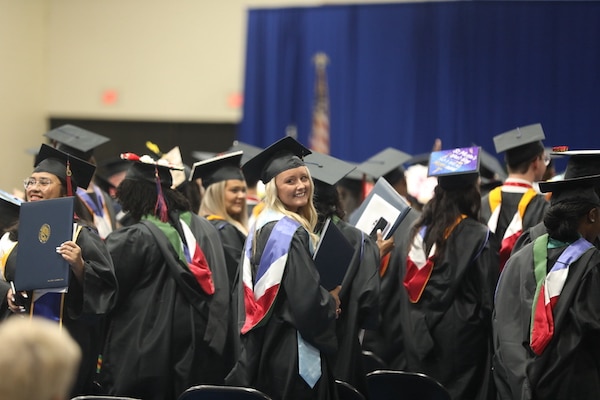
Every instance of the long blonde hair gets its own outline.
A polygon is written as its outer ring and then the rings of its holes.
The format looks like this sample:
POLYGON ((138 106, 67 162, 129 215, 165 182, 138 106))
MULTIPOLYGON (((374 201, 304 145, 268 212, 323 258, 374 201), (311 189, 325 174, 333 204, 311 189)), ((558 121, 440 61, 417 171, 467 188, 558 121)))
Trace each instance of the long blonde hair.
POLYGON ((225 194, 227 181, 221 181, 213 184, 208 187, 203 195, 199 213, 203 216, 214 215, 218 216, 222 218, 233 225, 239 230, 246 235, 248 234, 248 220, 246 199, 243 200, 242 212, 238 215, 232 215, 227 212, 225 202, 225 194))
POLYGON ((293 219, 301 224, 308 232, 314 245, 318 242, 318 236, 313 232, 317 223, 318 217, 313 201, 314 185, 309 169, 305 167, 307 173, 311 183, 308 193, 308 197, 309 199, 306 205, 299 208, 298 212, 294 212, 287 210, 277 194, 277 187, 275 181, 275 177, 270 180, 265 186, 265 196, 264 200, 265 204, 265 208, 269 208, 275 211, 283 214, 293 219))

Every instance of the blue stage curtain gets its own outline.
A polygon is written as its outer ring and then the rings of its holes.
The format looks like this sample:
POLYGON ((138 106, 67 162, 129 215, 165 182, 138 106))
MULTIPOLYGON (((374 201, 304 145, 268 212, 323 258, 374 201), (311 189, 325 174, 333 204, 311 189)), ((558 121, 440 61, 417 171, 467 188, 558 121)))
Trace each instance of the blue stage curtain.
POLYGON ((312 59, 316 52, 325 52, 330 60, 327 70, 330 100, 331 154, 350 161, 360 161, 389 146, 414 154, 430 151, 434 138, 442 138, 444 148, 467 146, 476 143, 494 153, 492 136, 516 127, 540 122, 546 133, 546 146, 568 145, 572 148, 598 148, 597 129, 600 125, 600 2, 544 2, 488 1, 482 2, 438 2, 267 9, 251 9, 248 14, 248 27, 243 116, 238 133, 239 140, 264 147, 282 137, 290 126, 296 127, 298 140, 307 145, 310 132, 315 70, 312 59))

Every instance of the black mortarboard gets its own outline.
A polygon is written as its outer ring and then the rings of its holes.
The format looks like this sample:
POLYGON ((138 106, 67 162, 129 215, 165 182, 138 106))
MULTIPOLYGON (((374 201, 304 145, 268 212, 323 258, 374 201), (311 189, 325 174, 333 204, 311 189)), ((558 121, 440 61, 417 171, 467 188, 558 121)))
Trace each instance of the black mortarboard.
POLYGON ((152 183, 156 184, 157 180, 157 173, 161 185, 164 186, 171 187, 172 181, 171 170, 183 170, 183 166, 178 166, 168 163, 166 160, 158 161, 147 155, 139 156, 132 153, 124 153, 120 155, 122 159, 132 162, 126 174, 125 179, 152 183))
MULTIPOLYGON (((480 148, 479 154, 480 160, 480 173, 481 177, 491 181, 503 181, 507 178, 507 174, 497 158, 483 149, 484 148, 480 148)), ((477 146, 475 143, 473 146, 477 146)))
POLYGON ((16 213, 17 218, 18 217, 20 209, 21 204, 23 200, 3 190, 0 190, 0 208, 3 210, 8 210, 12 213, 16 213))
POLYGON ((538 182, 541 193, 552 192, 551 203, 554 205, 563 202, 584 201, 600 206, 600 198, 597 193, 596 188, 600 187, 600 174, 576 177, 554 181, 538 182))
POLYGON ((194 180, 200 178, 202 179, 202 186, 205 188, 215 183, 228 180, 244 180, 244 176, 241 170, 240 165, 243 154, 243 151, 237 151, 235 152, 223 154, 207 160, 197 162, 193 164, 190 180, 194 180))
POLYGON ((57 143, 56 148, 86 161, 93 155, 93 150, 97 147, 109 141, 109 138, 73 125, 67 124, 51 130, 43 135, 57 143))
POLYGON ((334 186, 337 182, 356 169, 356 166, 347 162, 325 154, 315 152, 305 157, 304 161, 310 172, 313 179, 317 180, 329 185, 334 186))
POLYGON ((289 169, 304 166, 303 157, 311 153, 311 151, 296 140, 290 136, 286 136, 268 147, 244 164, 242 168, 244 175, 249 180, 256 180, 260 179, 265 184, 278 174, 289 169))
POLYGON ((438 178, 438 185, 447 190, 464 189, 476 183, 479 176, 480 158, 480 149, 477 145, 473 147, 459 148, 437 151, 431 153, 428 169, 428 176, 434 176, 438 178))
POLYGON ((88 187, 96 168, 94 165, 65 152, 61 151, 46 144, 42 144, 39 151, 36 165, 33 172, 47 172, 56 175, 68 189, 67 168, 68 163, 71 174, 70 178, 74 187, 80 187, 84 189, 88 187))
POLYGON ((371 176, 372 178, 376 179, 383 177, 392 185, 404 177, 404 169, 403 164, 407 163, 412 157, 411 155, 391 147, 389 147, 372 156, 357 166, 357 169, 371 176))
POLYGON ((228 152, 243 151, 243 154, 241 160, 242 165, 257 155, 265 149, 242 142, 235 140, 233 144, 228 150, 228 152))
POLYGON ((505 152, 505 161, 510 166, 515 166, 527 161, 542 153, 545 149, 541 141, 546 138, 540 123, 516 128, 516 129, 494 136, 493 140, 495 147, 497 153, 505 152))
POLYGON ((213 152, 203 151, 192 151, 191 156, 195 159, 199 161, 207 160, 208 159, 216 156, 217 153, 213 152))
POLYGON ((566 151, 554 151, 549 154, 552 156, 569 156, 569 160, 567 161, 567 165, 563 179, 567 179, 600 174, 600 150, 580 150, 570 151, 566 151))

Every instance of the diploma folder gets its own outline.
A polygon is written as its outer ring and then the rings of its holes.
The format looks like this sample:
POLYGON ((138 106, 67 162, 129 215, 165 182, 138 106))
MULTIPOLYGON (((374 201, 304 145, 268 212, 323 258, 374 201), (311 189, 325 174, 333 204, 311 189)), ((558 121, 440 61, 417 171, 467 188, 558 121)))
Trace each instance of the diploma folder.
POLYGON ((14 284, 17 290, 54 289, 68 287, 70 268, 66 260, 56 252, 56 248, 66 241, 71 240, 73 235, 74 197, 58 198, 32 202, 25 202, 21 205, 19 221, 19 232, 18 249, 14 284))
POLYGON ((330 291, 341 285, 354 254, 355 249, 331 220, 327 219, 324 225, 321 236, 316 248, 313 259, 316 267, 320 275, 320 284, 326 289, 330 291))
POLYGON ((376 230, 381 229, 384 239, 389 239, 409 212, 411 207, 384 178, 379 178, 371 191, 357 210, 353 212, 349 219, 349 223, 376 239, 376 230))

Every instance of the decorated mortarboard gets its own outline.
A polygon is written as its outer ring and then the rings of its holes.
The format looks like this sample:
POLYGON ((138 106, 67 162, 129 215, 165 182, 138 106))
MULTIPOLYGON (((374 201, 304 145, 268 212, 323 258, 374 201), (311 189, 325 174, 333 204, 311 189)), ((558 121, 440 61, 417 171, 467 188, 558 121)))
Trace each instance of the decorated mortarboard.
POLYGON ((171 187, 174 189, 179 187, 186 182, 187 182, 190 175, 190 168, 184 164, 179 146, 176 146, 170 150, 166 153, 163 153, 159 160, 165 160, 170 165, 176 166, 180 166, 182 168, 180 169, 171 168, 170 170, 172 181, 171 187))
POLYGON ((172 164, 166 160, 156 160, 148 155, 139 156, 133 153, 123 153, 120 158, 132 162, 127 171, 125 179, 155 183, 158 181, 161 185, 170 187, 172 184, 171 170, 183 170, 183 166, 172 164))
POLYGON ((462 189, 473 185, 477 180, 479 175, 480 159, 480 149, 477 145, 472 147, 459 148, 437 151, 431 153, 428 169, 428 176, 434 176, 438 178, 438 184, 445 190, 462 189))
POLYGON ((193 164, 190 180, 194 180, 200 178, 202 179, 202 186, 205 188, 215 183, 228 180, 244 180, 244 176, 240 167, 243 151, 237 151, 229 153, 222 154, 207 160, 197 162, 193 164))
MULTIPOLYGON (((391 147, 389 147, 372 156, 357 166, 358 170, 362 171, 375 179, 383 177, 389 182, 393 184, 388 178, 394 178, 388 175, 397 171, 403 174, 404 170, 403 165, 409 161, 412 157, 411 155, 391 147)), ((398 179, 391 179, 392 181, 398 179)))
POLYGON ((3 209, 7 209, 13 211, 18 216, 21 204, 22 204, 23 200, 3 190, 0 190, 0 204, 3 209))
POLYGON ((47 172, 56 175, 66 187, 67 195, 72 195, 75 191, 76 187, 87 188, 94 174, 96 167, 88 162, 65 152, 61 151, 46 144, 42 144, 38 153, 36 165, 33 172, 47 172))
POLYGON ((351 172, 356 169, 355 165, 331 156, 324 154, 315 152, 305 157, 304 161, 314 179, 332 186, 336 185, 338 181, 347 176, 351 172))
POLYGON ((287 170, 305 165, 302 159, 312 152, 296 140, 290 136, 286 136, 268 147, 244 164, 242 167, 243 172, 247 179, 251 181, 260 179, 265 184, 278 174, 287 170))
POLYGON ((514 166, 532 159, 545 150, 542 141, 546 138, 541 125, 538 123, 514 129, 495 136, 493 139, 495 147, 497 153, 505 152, 505 161, 510 166, 514 166))
POLYGON ((168 212, 166 203, 163 192, 163 187, 171 188, 172 182, 171 170, 183 170, 183 167, 179 165, 174 165, 165 160, 156 160, 148 155, 139 156, 133 153, 124 153, 120 155, 122 159, 132 162, 126 174, 125 179, 134 181, 152 183, 156 185, 157 189, 157 200, 155 210, 156 215, 165 223, 168 219, 168 212))
POLYGON ((67 124, 46 132, 44 135, 57 143, 56 148, 84 160, 89 160, 92 155, 95 148, 109 141, 109 138, 73 125, 67 124))

